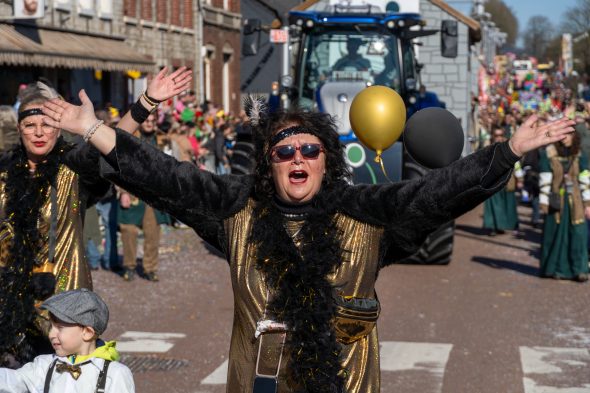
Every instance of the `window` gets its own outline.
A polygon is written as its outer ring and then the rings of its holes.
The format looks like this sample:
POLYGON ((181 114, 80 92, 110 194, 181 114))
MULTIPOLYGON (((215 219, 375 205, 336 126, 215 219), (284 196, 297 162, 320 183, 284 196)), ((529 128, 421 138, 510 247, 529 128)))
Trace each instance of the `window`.
POLYGON ((212 62, 214 57, 215 51, 214 47, 212 45, 208 45, 205 47, 204 66, 204 79, 205 99, 210 100, 212 99, 212 74, 211 76, 212 62))
POLYGON ((97 0, 98 11, 98 15, 100 18, 107 19, 112 19, 113 17, 113 0, 97 0))
POLYGON ((354 81, 389 86, 399 91, 400 85, 400 72, 398 58, 398 42, 395 36, 386 36, 376 31, 359 32, 355 31, 343 31, 325 30, 308 36, 304 43, 305 47, 300 69, 304 71, 299 74, 299 89, 301 96, 301 104, 306 107, 311 107, 315 97, 320 88, 327 83, 341 81, 354 81))
POLYGON ((95 7, 94 0, 77 0, 78 2, 78 13, 81 15, 90 16, 94 16, 95 14, 95 7))
POLYGON ((72 7, 72 1, 70 0, 54 0, 54 5, 55 9, 60 10, 67 11, 71 11, 72 7))
POLYGON ((222 79, 223 77, 222 88, 223 90, 222 95, 223 107, 225 111, 230 111, 230 81, 229 77, 230 69, 230 63, 232 55, 229 53, 223 53, 223 62, 222 79))

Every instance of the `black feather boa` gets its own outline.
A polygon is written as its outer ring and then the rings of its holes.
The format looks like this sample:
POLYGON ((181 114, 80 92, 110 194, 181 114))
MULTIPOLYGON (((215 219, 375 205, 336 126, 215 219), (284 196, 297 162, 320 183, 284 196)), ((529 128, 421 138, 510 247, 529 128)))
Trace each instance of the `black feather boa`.
POLYGON ((322 201, 322 192, 315 197, 311 210, 307 213, 305 222, 297 238, 303 240, 299 251, 285 228, 285 217, 272 202, 260 202, 255 209, 251 241, 256 245, 257 268, 264 273, 266 283, 271 292, 271 299, 266 311, 276 320, 286 323, 290 330, 287 336, 286 353, 290 354, 287 380, 292 390, 303 393, 342 393, 344 384, 339 356, 341 350, 332 327, 332 321, 335 315, 335 304, 333 298, 333 289, 327 278, 341 264, 342 254, 340 242, 341 235, 333 222, 333 217, 322 201))
MULTIPOLYGON (((10 354, 20 363, 31 361, 36 356, 41 338, 36 335, 34 327, 35 311, 34 304, 38 297, 34 292, 37 286, 33 279, 33 268, 44 262, 36 260, 40 245, 47 239, 42 239, 38 231, 38 223, 42 206, 46 201, 50 185, 54 183, 58 173, 61 154, 70 147, 60 139, 45 161, 37 165, 34 175, 31 175, 26 153, 21 144, 11 152, 12 156, 6 172, 5 185, 6 200, 5 215, 14 229, 14 236, 9 249, 10 260, 8 266, 0 269, 0 355, 10 354)), ((53 281, 44 279, 45 284, 53 281)))

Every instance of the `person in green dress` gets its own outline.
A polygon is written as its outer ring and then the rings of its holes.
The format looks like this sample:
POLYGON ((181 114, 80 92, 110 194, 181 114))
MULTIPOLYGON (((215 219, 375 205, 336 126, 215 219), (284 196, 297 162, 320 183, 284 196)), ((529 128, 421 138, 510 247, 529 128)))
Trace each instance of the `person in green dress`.
POLYGON ((540 267, 540 276, 561 279, 568 279, 584 282, 588 280, 588 267, 587 232, 586 219, 590 219, 590 172, 588 168, 588 158, 580 149, 581 136, 576 132, 568 135, 564 140, 547 147, 540 157, 540 204, 542 212, 546 214, 544 223, 540 267), (555 199, 560 206, 550 206, 550 199, 555 199), (550 194, 556 195, 550 198, 550 194))
MULTIPOLYGON (((489 230, 488 236, 494 236, 499 233, 502 234, 506 230, 516 231, 518 228, 517 203, 515 194, 515 190, 522 187, 523 173, 519 162, 517 162, 512 175, 505 188, 492 196, 484 202, 484 212, 483 227, 489 230)), ((507 141, 504 130, 497 126, 492 133, 493 143, 499 143, 507 141)))

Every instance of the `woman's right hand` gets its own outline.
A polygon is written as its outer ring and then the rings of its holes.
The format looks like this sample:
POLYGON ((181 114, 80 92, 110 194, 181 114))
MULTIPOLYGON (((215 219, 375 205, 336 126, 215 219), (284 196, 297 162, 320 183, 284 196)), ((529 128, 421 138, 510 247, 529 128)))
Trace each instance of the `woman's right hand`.
POLYGON ((79 93, 79 97, 82 103, 82 106, 77 106, 60 99, 53 99, 48 101, 43 105, 42 110, 47 117, 44 120, 48 125, 71 132, 78 135, 83 135, 85 131, 94 125, 97 121, 92 103, 83 89, 79 93))

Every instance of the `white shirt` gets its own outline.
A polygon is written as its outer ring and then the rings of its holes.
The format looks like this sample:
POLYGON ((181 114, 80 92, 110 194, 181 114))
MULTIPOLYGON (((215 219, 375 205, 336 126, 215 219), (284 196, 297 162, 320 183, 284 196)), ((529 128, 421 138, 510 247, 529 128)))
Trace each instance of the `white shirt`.
MULTIPOLYGON (((37 357, 31 362, 16 370, 0 368, 0 393, 43 393, 47 372, 53 361, 57 358, 58 362, 72 364, 67 358, 54 355, 42 355, 37 357)), ((99 358, 92 358, 86 363, 80 364, 82 372, 77 381, 68 372, 60 373, 53 371, 49 392, 54 393, 94 393, 96 389, 99 373, 103 370, 104 360, 99 358)), ((113 361, 108 367, 105 393, 135 393, 133 377, 130 369, 121 363, 113 361)))

